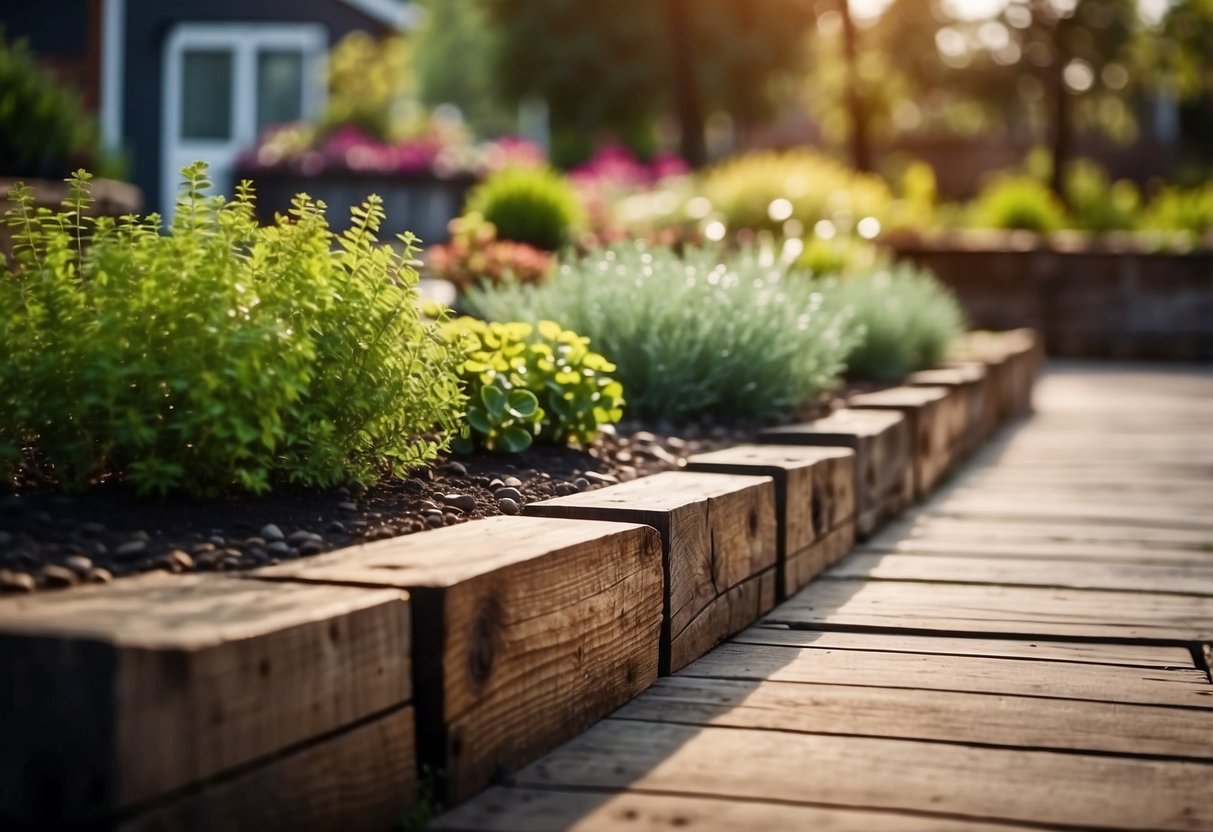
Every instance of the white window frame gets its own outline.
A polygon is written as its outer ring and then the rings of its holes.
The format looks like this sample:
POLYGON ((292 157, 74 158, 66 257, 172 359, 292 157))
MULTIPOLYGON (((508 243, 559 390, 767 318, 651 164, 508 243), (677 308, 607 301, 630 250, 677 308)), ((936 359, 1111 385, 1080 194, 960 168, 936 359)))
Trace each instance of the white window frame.
POLYGON ((257 54, 263 50, 297 50, 303 55, 303 88, 302 113, 304 119, 315 118, 323 109, 327 94, 322 81, 329 34, 325 26, 315 23, 186 23, 176 27, 166 42, 162 58, 161 185, 162 213, 167 221, 171 218, 178 188, 179 168, 193 159, 204 159, 212 163, 212 179, 225 190, 229 185, 230 166, 239 152, 253 145, 257 137, 257 54), (186 50, 212 49, 232 52, 231 136, 225 140, 184 138, 180 135, 182 58, 186 50))

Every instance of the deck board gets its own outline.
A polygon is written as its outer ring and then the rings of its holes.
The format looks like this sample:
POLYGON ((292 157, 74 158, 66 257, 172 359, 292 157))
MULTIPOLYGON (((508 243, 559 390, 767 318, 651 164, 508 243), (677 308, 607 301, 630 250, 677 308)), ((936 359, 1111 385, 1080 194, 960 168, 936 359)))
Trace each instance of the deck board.
POLYGON ((1035 393, 1036 415, 1009 427, 917 510, 883 530, 847 559, 756 624, 645 693, 584 734, 489 793, 440 819, 436 828, 451 830, 717 830, 742 828, 872 830, 1047 828, 1213 830, 1213 688, 1207 670, 1213 643, 1213 367, 1069 363, 1050 365, 1035 393))

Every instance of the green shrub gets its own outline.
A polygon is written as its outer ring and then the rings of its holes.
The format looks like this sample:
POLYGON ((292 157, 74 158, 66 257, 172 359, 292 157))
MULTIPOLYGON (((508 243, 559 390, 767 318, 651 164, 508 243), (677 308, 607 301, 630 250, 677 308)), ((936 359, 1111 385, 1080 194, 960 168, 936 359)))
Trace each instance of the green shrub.
POLYGON ((1147 230, 1184 232, 1198 237, 1213 230, 1213 181, 1202 186, 1186 188, 1170 185, 1161 187, 1145 207, 1140 226, 1147 230))
POLYGON ((1129 230, 1135 227, 1141 207, 1141 194, 1135 184, 1129 180, 1110 181, 1106 170, 1091 160, 1077 159, 1067 165, 1064 184, 1067 202, 1077 225, 1082 229, 1097 232, 1120 230, 1129 230))
POLYGON ((518 452, 530 446, 535 439, 553 444, 587 446, 599 436, 602 427, 622 419, 623 386, 609 375, 617 367, 589 349, 590 340, 545 319, 533 327, 527 323, 488 323, 470 318, 459 318, 443 326, 448 338, 461 343, 466 358, 460 369, 471 397, 468 427, 457 446, 465 452, 478 445, 492 451, 518 452))
POLYGON ((528 244, 547 251, 556 251, 571 240, 571 235, 584 224, 584 211, 572 186, 564 176, 550 169, 511 167, 493 174, 476 188, 469 197, 467 211, 478 213, 495 226, 501 239, 528 244))
POLYGON ((805 240, 803 249, 796 260, 796 267, 819 277, 871 269, 880 258, 879 252, 874 244, 852 235, 841 235, 828 239, 811 236, 805 240))
POLYGON ((385 472, 404 472, 433 458, 456 431, 464 404, 456 369, 461 357, 417 311, 412 236, 404 235, 402 253, 375 241, 384 216, 377 196, 352 211, 352 228, 337 236, 329 230, 322 205, 301 194, 272 227, 257 226, 250 186, 242 184, 234 200, 206 196, 206 166, 198 163, 184 169, 185 181, 171 228, 160 234, 158 218, 88 219, 88 174, 78 172, 62 212, 32 211, 29 190, 19 190, 19 207, 8 215, 15 232, 15 261, 0 282, 0 442, 28 468, 40 466, 65 486, 78 487, 100 476, 123 476, 140 492, 212 494, 235 488, 261 493, 282 480, 306 486, 372 482, 385 472))
POLYGON ((949 346, 964 330, 962 313, 953 295, 929 273, 906 265, 879 269, 869 274, 827 282, 824 291, 828 308, 851 310, 855 324, 862 328, 862 337, 846 357, 848 377, 873 380, 896 380, 914 371, 936 365, 945 355, 949 346))
POLYGON ((48 72, 39 67, 24 41, 7 42, 0 30, 0 126, 0 175, 48 178, 57 178, 67 174, 72 162, 83 162, 82 156, 92 150, 95 140, 95 124, 86 116, 78 95, 48 72))
POLYGON ((811 151, 800 150, 788 152, 756 152, 737 157, 710 168, 703 175, 700 185, 702 194, 730 231, 743 229, 780 231, 789 217, 810 229, 818 220, 828 220, 847 232, 863 217, 873 217, 883 222, 887 221, 893 206, 893 196, 887 185, 877 176, 858 173, 841 163, 811 151), (790 205, 774 204, 785 199, 790 205))
POLYGON ((494 320, 557 320, 586 337, 618 366, 616 375, 627 391, 630 413, 684 423, 710 411, 714 416, 762 419, 784 416, 831 385, 857 338, 844 311, 824 311, 819 286, 798 276, 788 280, 786 267, 747 249, 724 259, 718 250, 687 247, 682 258, 668 249, 623 244, 563 263, 546 285, 484 287, 470 291, 464 301, 481 315, 494 320))
POLYGON ((988 183, 970 206, 971 221, 974 226, 988 228, 1026 230, 1044 234, 1065 228, 1067 221, 1064 207, 1044 183, 1037 179, 1022 175, 999 175, 988 183))

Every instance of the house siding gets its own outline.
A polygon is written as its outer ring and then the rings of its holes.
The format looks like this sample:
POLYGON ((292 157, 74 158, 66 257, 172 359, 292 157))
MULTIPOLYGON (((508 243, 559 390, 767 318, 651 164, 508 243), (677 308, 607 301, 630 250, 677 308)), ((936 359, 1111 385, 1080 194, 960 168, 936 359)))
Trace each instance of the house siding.
POLYGON ((162 77, 164 48, 174 28, 181 23, 320 23, 328 29, 330 45, 353 30, 381 31, 382 25, 347 5, 331 0, 284 0, 255 4, 242 0, 208 0, 204 2, 165 3, 161 0, 126 0, 126 13, 122 132, 131 160, 131 180, 143 190, 148 210, 161 211, 161 165, 162 77))

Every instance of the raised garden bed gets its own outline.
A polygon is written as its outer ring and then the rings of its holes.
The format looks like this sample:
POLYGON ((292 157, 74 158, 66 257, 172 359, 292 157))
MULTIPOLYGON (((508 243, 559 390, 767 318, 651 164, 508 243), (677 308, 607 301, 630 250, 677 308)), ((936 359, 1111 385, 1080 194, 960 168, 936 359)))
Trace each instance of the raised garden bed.
MULTIPOLYGON (((290 822, 291 828, 384 828, 402 817, 417 800, 417 771, 434 777, 443 800, 457 801, 541 755, 642 690, 657 674, 683 665, 762 616, 779 597, 787 596, 845 553, 856 531, 870 532, 904 508, 912 495, 914 465, 906 416, 897 409, 831 419, 861 426, 844 442, 842 433, 792 427, 763 437, 790 437, 796 443, 692 457, 694 468, 739 465, 723 473, 669 473, 589 491, 556 496, 557 478, 543 479, 553 499, 525 502, 524 510, 556 517, 501 517, 378 542, 234 575, 142 576, 105 586, 0 601, 0 656, 22 683, 5 686, 0 704, 22 724, 0 753, 0 820, 5 826, 89 824, 97 828, 227 828, 290 822)), ((987 369, 984 377, 964 369, 939 401, 953 404, 916 410, 918 426, 970 452, 994 425, 1026 410, 1039 353, 1027 333, 969 339, 961 354, 987 369)), ((670 451, 654 443, 661 464, 677 465, 670 451)), ((728 437, 701 441, 704 452, 728 437)))

